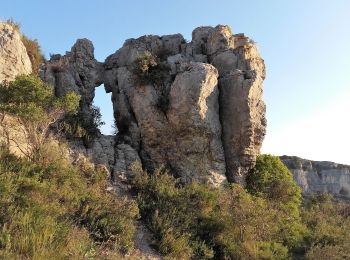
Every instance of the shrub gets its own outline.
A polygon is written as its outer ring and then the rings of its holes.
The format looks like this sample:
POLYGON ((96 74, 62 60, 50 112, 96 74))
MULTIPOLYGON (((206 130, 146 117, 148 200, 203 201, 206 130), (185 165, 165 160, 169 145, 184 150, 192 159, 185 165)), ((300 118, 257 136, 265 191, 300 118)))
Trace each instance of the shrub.
POLYGON ((137 206, 124 199, 117 199, 106 191, 106 177, 104 173, 96 171, 88 167, 82 168, 73 167, 66 160, 57 158, 46 166, 38 162, 29 162, 23 159, 19 159, 7 153, 1 153, 0 158, 0 257, 8 259, 62 259, 69 258, 80 259, 93 257, 101 250, 118 250, 125 252, 133 247, 133 237, 135 229, 133 223, 138 214, 137 206))
POLYGON ((334 201, 331 196, 326 194, 323 194, 319 196, 314 196, 305 199, 301 217, 309 229, 308 237, 306 237, 305 246, 307 249, 307 254, 308 259, 344 259, 349 258, 350 254, 349 244, 350 246, 350 217, 347 213, 349 209, 348 203, 334 201))
MULTIPOLYGON (((0 113, 6 113, 16 117, 20 126, 24 127, 25 131, 23 132, 29 144, 29 151, 23 152, 29 160, 36 160, 42 157, 41 149, 45 143, 47 143, 50 137, 49 132, 49 128, 67 113, 73 113, 78 107, 80 98, 77 94, 70 92, 63 96, 59 97, 55 97, 53 88, 42 81, 35 75, 24 76, 19 76, 13 81, 9 83, 4 83, 0 84, 0 113)), ((3 125, 6 127, 10 128, 14 126, 3 125)), ((16 143, 16 140, 10 140, 12 141, 16 143)), ((20 149, 20 145, 17 145, 20 149)))
POLYGON ((66 137, 71 138, 78 138, 83 140, 84 145, 88 148, 92 146, 94 139, 100 134, 99 127, 105 124, 102 120, 102 116, 99 108, 91 104, 89 108, 88 107, 89 114, 84 113, 79 109, 76 113, 69 113, 59 122, 58 126, 59 130, 65 133, 66 137))
POLYGON ((34 74, 38 74, 39 73, 40 65, 45 61, 44 56, 41 50, 41 48, 37 40, 38 39, 35 39, 33 40, 24 35, 22 35, 22 41, 25 47, 30 60, 32 65, 32 69, 34 74))
POLYGON ((290 256, 291 252, 285 237, 294 237, 294 230, 287 226, 293 224, 293 219, 286 218, 282 210, 265 198, 252 196, 241 187, 235 184, 224 188, 215 188, 202 184, 195 183, 187 184, 180 183, 163 169, 156 170, 154 174, 148 174, 142 170, 140 166, 134 165, 133 170, 134 174, 133 186, 138 195, 138 201, 141 215, 149 227, 156 235, 158 250, 172 259, 177 258, 186 259, 286 259, 290 256))
POLYGON ((281 161, 278 157, 269 155, 260 155, 257 157, 256 166, 249 173, 247 179, 247 190, 251 193, 255 195, 267 198, 290 210, 294 210, 298 214, 301 203, 301 190, 294 181, 292 173, 288 169, 281 161))
POLYGON ((280 160, 278 157, 269 155, 258 155, 255 168, 250 171, 247 180, 247 190, 252 194, 269 200, 272 205, 279 211, 280 217, 275 221, 280 221, 280 234, 283 238, 283 243, 289 247, 296 251, 301 250, 304 236, 307 232, 306 228, 302 223, 300 218, 301 196, 301 190, 294 181, 292 173, 288 169, 280 160))
POLYGON ((143 85, 148 84, 153 84, 159 86, 163 86, 166 80, 169 75, 169 68, 165 64, 161 62, 159 58, 150 52, 146 51, 136 59, 131 66, 131 70, 134 76, 134 83, 143 85))

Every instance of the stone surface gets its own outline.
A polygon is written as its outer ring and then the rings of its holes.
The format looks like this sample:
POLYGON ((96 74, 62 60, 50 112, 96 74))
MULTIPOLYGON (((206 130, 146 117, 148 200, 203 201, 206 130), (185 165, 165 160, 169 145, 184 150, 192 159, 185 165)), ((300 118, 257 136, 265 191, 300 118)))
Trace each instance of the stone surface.
POLYGON ((308 194, 322 192, 327 192, 339 197, 350 198, 350 166, 346 165, 338 164, 333 162, 319 161, 314 161, 308 160, 293 156, 280 156, 282 161, 289 169, 293 173, 294 179, 299 186, 301 187, 304 194, 308 194))
POLYGON ((95 93, 95 88, 102 84, 103 66, 94 57, 94 48, 92 42, 86 39, 78 39, 69 53, 68 51, 65 56, 57 55, 52 55, 50 60, 41 68, 40 75, 42 79, 55 87, 56 95, 60 96, 70 91, 74 91, 81 95, 80 107, 84 116, 88 117, 92 114, 90 109, 95 93))
MULTIPOLYGON (((54 55, 42 72, 43 79, 53 84, 58 95, 69 90, 77 91, 82 97, 81 109, 89 115, 89 108, 94 96, 94 88, 103 83, 107 92, 111 92, 115 118, 119 132, 114 144, 116 175, 124 176, 129 164, 127 158, 140 159, 147 170, 152 171, 158 167, 164 166, 187 182, 194 180, 220 186, 228 180, 244 184, 245 175, 255 164, 255 157, 259 152, 265 133, 266 122, 265 117, 265 106, 262 100, 262 83, 265 77, 265 66, 254 43, 242 34, 232 35, 231 28, 220 25, 215 27, 199 27, 192 32, 192 41, 187 43, 181 34, 161 36, 150 35, 127 40, 121 48, 107 58, 103 64, 94 59, 92 43, 87 40, 78 40, 70 52, 64 56, 54 55), (134 61, 147 50, 159 58, 161 66, 168 69, 162 75, 162 82, 155 84, 140 84, 135 80, 134 61)), ((113 173, 114 168, 109 166, 113 173)))
POLYGON ((32 66, 28 55, 25 47, 22 42, 21 38, 21 34, 9 24, 5 22, 0 22, 0 82, 5 80, 10 81, 14 79, 17 75, 26 74, 30 74, 32 71, 32 66))

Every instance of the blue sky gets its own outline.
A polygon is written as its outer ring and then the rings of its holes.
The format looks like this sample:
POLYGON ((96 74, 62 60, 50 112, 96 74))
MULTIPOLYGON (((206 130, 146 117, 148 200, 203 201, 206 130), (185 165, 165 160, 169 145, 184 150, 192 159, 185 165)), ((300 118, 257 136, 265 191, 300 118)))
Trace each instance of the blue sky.
MULTIPOLYGON (((329 160, 350 164, 349 148, 350 144, 349 130, 350 94, 350 0, 296 0, 292 1, 282 0, 253 0, 249 1, 219 0, 178 0, 174 1, 158 0, 131 0, 127 1, 107 0, 62 0, 58 1, 30 0, 0 0, 0 19, 13 18, 21 23, 23 32, 30 37, 38 39, 46 56, 50 53, 63 53, 71 48, 77 38, 88 38, 94 42, 96 58, 101 61, 121 47, 126 39, 147 34, 166 34, 181 33, 190 40, 192 31, 196 26, 224 24, 230 25, 234 33, 243 32, 257 42, 267 67, 267 78, 264 85, 264 98, 267 105, 268 126, 266 139, 262 150, 264 153, 296 155, 315 160, 329 160)), ((95 103, 100 106, 106 122, 102 132, 109 133, 112 122, 112 107, 109 96, 103 93, 103 88, 97 88, 95 103)))

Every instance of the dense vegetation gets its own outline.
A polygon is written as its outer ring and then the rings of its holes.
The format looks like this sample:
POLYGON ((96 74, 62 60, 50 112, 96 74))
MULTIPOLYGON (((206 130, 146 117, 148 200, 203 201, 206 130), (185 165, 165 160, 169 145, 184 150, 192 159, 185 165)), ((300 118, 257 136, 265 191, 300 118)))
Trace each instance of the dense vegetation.
MULTIPOLYGON (((15 116, 20 126, 24 128, 23 134, 25 135, 28 145, 23 149, 16 139, 8 140, 17 143, 17 146, 28 159, 33 160, 37 160, 42 158, 44 154, 42 152, 44 144, 50 139, 49 128, 58 121, 66 114, 74 114, 78 107, 80 98, 77 94, 70 92, 60 97, 55 97, 53 87, 40 80, 36 75, 23 76, 18 76, 14 81, 7 83, 7 82, 0 84, 0 112, 2 115, 7 114, 15 116)), ((6 139, 9 139, 11 132, 16 126, 12 125, 8 125, 4 123, 3 128, 8 135, 6 139)))
MULTIPOLYGON (((9 143, 2 144, 0 154, 0 258, 13 259, 54 259, 91 257, 108 251, 125 252, 133 247, 134 221, 138 214, 137 206, 122 198, 117 198, 106 191, 107 185, 107 175, 105 171, 95 169, 86 162, 72 167, 65 146, 53 141, 50 135, 49 128, 66 114, 74 114, 79 103, 79 97, 72 92, 60 97, 55 97, 52 87, 47 85, 38 78, 33 76, 18 76, 14 82, 0 84, 0 112, 17 118, 16 124, 21 125, 24 129, 23 133, 31 149, 21 151, 24 158, 20 159, 10 154, 7 150, 9 143)), ((9 134, 15 126, 1 123, 5 133, 9 134)))
MULTIPOLYGON (((23 152, 24 158, 18 158, 8 152, 8 142, 1 146, 0 157, 0 258, 11 259, 76 259, 104 257, 119 260, 122 254, 132 249, 135 229, 134 222, 140 212, 142 219, 156 236, 155 248, 169 259, 350 259, 350 205, 335 201, 326 194, 302 199, 300 188, 294 183, 292 175, 277 157, 266 155, 258 156, 256 167, 249 173, 246 189, 231 183, 225 187, 217 188, 197 183, 183 184, 164 169, 158 169, 152 174, 145 172, 140 165, 134 164, 131 185, 136 195, 138 205, 107 191, 107 175, 103 168, 95 169, 89 162, 72 166, 64 144, 53 141, 49 129, 63 118, 75 118, 80 97, 72 92, 56 98, 53 89, 34 75, 17 77, 13 82, 0 84, 0 115, 8 114, 18 119, 17 123, 23 126, 27 133, 27 141, 32 149, 23 152)), ((2 123, 5 135, 10 133, 12 125, 2 123)))
POLYGON ((59 121, 57 129, 63 132, 66 138, 75 139, 81 139, 86 147, 89 148, 92 146, 95 139, 100 133, 99 127, 105 124, 102 120, 102 115, 101 115, 99 107, 93 106, 95 105, 90 105, 89 110, 89 115, 84 114, 80 109, 75 113, 66 114, 64 118, 59 121))
POLYGON ((251 173, 253 177, 248 179, 248 190, 236 185, 229 185, 222 189, 194 183, 190 184, 181 184, 164 170, 159 170, 151 175, 143 171, 139 165, 134 165, 134 187, 138 195, 138 201, 141 214, 150 229, 156 234, 157 242, 157 249, 171 259, 189 258, 198 259, 291 259, 344 259, 349 257, 350 227, 350 207, 345 204, 335 202, 324 196, 305 199, 302 206, 300 190, 293 181, 291 174, 276 156, 263 155, 258 157, 256 168, 251 173))
POLYGON ((126 199, 115 199, 113 195, 106 192, 107 182, 105 172, 95 170, 89 167, 81 168, 71 166, 69 162, 61 157, 55 158, 45 165, 35 162, 29 162, 24 159, 19 159, 5 152, 1 152, 0 159, 0 259, 55 259, 92 257, 102 251, 113 250, 125 252, 133 246, 134 227, 133 222, 138 213, 137 206, 129 203, 126 199))

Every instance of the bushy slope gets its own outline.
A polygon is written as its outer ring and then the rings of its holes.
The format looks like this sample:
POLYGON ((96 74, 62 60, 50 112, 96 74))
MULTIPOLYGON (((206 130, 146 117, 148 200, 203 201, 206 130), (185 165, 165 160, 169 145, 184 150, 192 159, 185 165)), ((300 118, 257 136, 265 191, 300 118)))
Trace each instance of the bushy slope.
POLYGON ((122 199, 117 200, 110 194, 106 193, 106 178, 105 173, 96 171, 90 168, 80 169, 71 166, 62 159, 57 158, 46 165, 27 161, 2 152, 0 158, 0 256, 4 258, 13 258, 48 259, 53 258, 58 259, 70 256, 74 257, 93 256, 100 245, 111 249, 124 251, 132 247, 134 230, 133 221, 138 212, 137 207, 122 199))
POLYGON ((152 231, 156 234, 158 250, 171 259, 306 259, 343 259, 349 257, 350 227, 350 207, 346 204, 334 202, 328 197, 322 197, 305 198, 302 205, 300 190, 293 181, 291 174, 276 156, 263 155, 258 158, 256 167, 251 173, 247 191, 238 185, 230 185, 224 188, 213 188, 203 184, 181 184, 164 170, 159 170, 154 174, 150 175, 143 171, 139 165, 134 165, 134 187, 138 195, 138 202, 142 217, 152 231))
POLYGON ((93 256, 102 246, 108 249, 125 251, 132 248, 134 230, 133 221, 138 213, 137 206, 129 203, 121 198, 117 199, 106 191, 106 177, 104 172, 96 171, 90 168, 80 169, 69 165, 65 160, 57 158, 46 165, 19 159, 2 151, 0 159, 0 258, 59 259, 66 257, 74 257, 93 256))
MULTIPOLYGON (((22 158, 18 158, 9 153, 10 145, 9 138, 13 125, 6 125, 1 122, 4 129, 4 142, 0 147, 0 258, 11 259, 59 259, 91 257, 101 254, 106 251, 119 252, 125 252, 133 247, 134 221, 138 214, 138 207, 126 199, 116 197, 116 194, 110 194, 106 191, 107 185, 107 175, 105 171, 96 170, 91 164, 83 163, 78 166, 72 166, 65 146, 55 141, 50 132, 50 128, 68 113, 75 114, 79 101, 79 97, 71 92, 61 97, 55 97, 53 89, 35 76, 18 76, 13 82, 0 84, 0 115, 8 114, 18 119, 15 123, 23 125, 23 136, 27 139, 26 143, 30 148, 26 150, 22 149, 22 158)), ((14 138, 15 144, 19 145, 14 138)))

